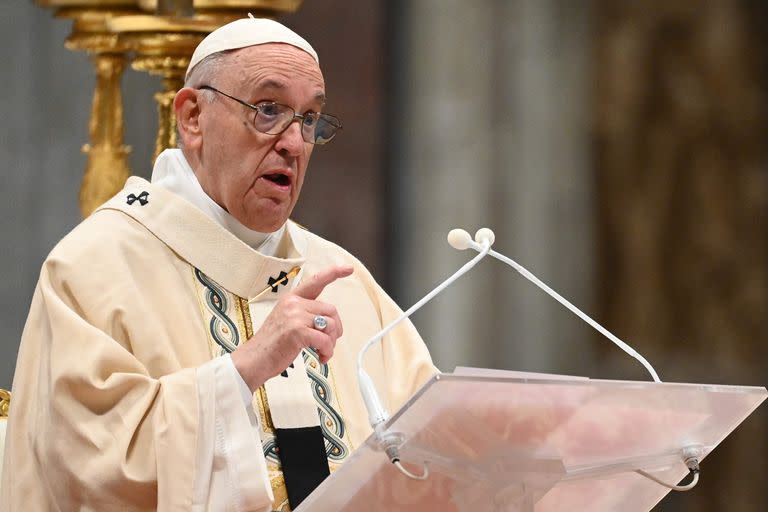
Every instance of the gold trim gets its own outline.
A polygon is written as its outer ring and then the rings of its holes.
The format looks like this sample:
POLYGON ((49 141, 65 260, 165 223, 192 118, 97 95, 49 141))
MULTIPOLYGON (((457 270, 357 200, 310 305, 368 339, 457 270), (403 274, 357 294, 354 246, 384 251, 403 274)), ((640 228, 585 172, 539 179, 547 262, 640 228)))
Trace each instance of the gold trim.
POLYGON ((244 342, 248 340, 253 334, 252 319, 251 321, 250 313, 247 300, 243 298, 238 296, 238 303, 239 315, 242 322, 243 331, 245 335, 245 339, 244 342))
MULTIPOLYGON (((342 422, 346 418, 341 401, 341 396, 339 392, 339 388, 336 383, 335 373, 330 360, 327 365, 329 370, 330 378, 339 411, 338 411, 342 418, 342 422)), ((355 449, 351 437, 351 431, 347 429, 346 435, 341 438, 343 443, 345 436, 349 446, 349 455, 353 453, 355 449)), ((329 466, 331 465, 329 460, 329 466)))
POLYGON ((289 512, 291 511, 288 500, 287 489, 282 471, 276 476, 271 478, 270 482, 274 495, 273 508, 275 512, 289 512))
POLYGON ((244 336, 244 340, 246 340, 251 336, 247 335, 252 331, 252 327, 250 323, 250 319, 245 317, 243 310, 243 305, 246 301, 242 298, 236 295, 235 294, 236 300, 236 306, 238 329, 240 333, 244 336))
POLYGON ((8 418, 11 396, 10 391, 0 388, 0 418, 8 418))
POLYGON ((258 406, 258 410, 263 427, 267 433, 275 435, 275 428, 271 416, 271 412, 268 401, 266 391, 264 386, 260 386, 254 395, 258 406))
MULTIPOLYGON (((259 414, 262 426, 268 433, 274 434, 274 426, 271 418, 271 414, 265 388, 263 385, 258 388, 254 394, 254 399, 255 405, 254 410, 259 414)), ((235 304, 238 314, 238 327, 242 328, 245 335, 244 343, 248 341, 253 334, 253 329, 248 302, 246 299, 236 296, 237 300, 235 304)))
POLYGON ((109 20, 107 25, 110 31, 118 33, 127 32, 144 32, 148 33, 167 32, 187 32, 200 33, 204 36, 223 25, 227 21, 223 20, 206 19, 201 17, 191 18, 184 17, 182 18, 137 14, 114 18, 109 20))
MULTIPOLYGON (((253 398, 252 405, 254 412, 259 415, 262 429, 268 434, 275 436, 275 429, 273 424, 265 387, 262 385, 256 391, 253 398)), ((270 482, 275 500, 273 503, 273 509, 283 512, 290 512, 290 508, 287 500, 287 491, 281 469, 275 469, 278 475, 270 479, 270 482)), ((238 311, 238 327, 244 330, 245 338, 244 343, 248 341, 253 334, 253 325, 249 305, 247 299, 234 295, 237 299, 235 302, 235 307, 238 311)))

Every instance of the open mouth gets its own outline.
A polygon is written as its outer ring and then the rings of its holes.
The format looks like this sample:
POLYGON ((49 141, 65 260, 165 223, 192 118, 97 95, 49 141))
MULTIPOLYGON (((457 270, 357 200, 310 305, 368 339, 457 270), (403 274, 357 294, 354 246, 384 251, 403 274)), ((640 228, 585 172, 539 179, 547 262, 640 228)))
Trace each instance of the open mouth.
POLYGON ((266 179, 280 186, 288 186, 291 184, 291 180, 289 176, 285 174, 279 173, 275 173, 273 174, 269 174, 262 176, 266 179))

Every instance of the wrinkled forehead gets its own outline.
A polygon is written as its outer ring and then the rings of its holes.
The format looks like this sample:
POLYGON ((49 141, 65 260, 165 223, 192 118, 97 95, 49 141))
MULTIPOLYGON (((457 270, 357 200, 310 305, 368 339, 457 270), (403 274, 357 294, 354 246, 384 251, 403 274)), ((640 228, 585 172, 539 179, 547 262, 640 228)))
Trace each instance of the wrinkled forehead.
POLYGON ((232 51, 226 56, 224 73, 230 77, 232 86, 245 86, 249 88, 261 88, 286 89, 299 84, 303 87, 313 90, 313 94, 325 95, 325 85, 323 75, 317 62, 308 54, 302 50, 288 44, 277 43, 261 44, 232 51))

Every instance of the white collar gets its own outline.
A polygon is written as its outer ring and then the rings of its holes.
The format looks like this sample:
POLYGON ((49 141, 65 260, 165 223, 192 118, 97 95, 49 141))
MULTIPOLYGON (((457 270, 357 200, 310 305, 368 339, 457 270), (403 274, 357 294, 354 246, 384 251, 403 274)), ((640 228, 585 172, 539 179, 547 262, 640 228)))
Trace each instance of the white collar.
POLYGON ((285 226, 272 233, 263 233, 249 229, 227 212, 207 195, 201 186, 194 172, 180 149, 166 149, 157 157, 152 174, 151 182, 181 197, 202 211, 214 221, 248 245, 262 254, 276 257, 285 226))

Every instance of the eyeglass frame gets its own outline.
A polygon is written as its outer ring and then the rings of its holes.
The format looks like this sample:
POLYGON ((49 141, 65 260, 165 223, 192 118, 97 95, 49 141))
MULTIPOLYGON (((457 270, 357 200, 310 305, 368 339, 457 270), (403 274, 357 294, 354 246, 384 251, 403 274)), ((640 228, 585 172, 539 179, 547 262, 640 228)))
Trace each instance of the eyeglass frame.
MULTIPOLYGON (((304 131, 300 129, 303 141, 315 145, 324 145, 334 139, 339 130, 343 128, 340 119, 335 116, 330 114, 317 112, 318 119, 322 118, 326 122, 336 128, 332 137, 324 142, 307 141, 304 135, 304 131)), ((297 120, 301 121, 302 126, 304 120, 310 114, 299 114, 292 107, 273 101, 263 103, 271 105, 275 105, 289 109, 293 114, 292 118, 281 131, 274 133, 263 132, 256 127, 254 122, 251 123, 256 131, 268 135, 279 135, 283 133, 297 120)), ((261 110, 260 105, 255 105, 235 97, 209 85, 201 85, 196 88, 202 90, 209 90, 220 94, 241 104, 253 110, 258 114, 261 110)))

